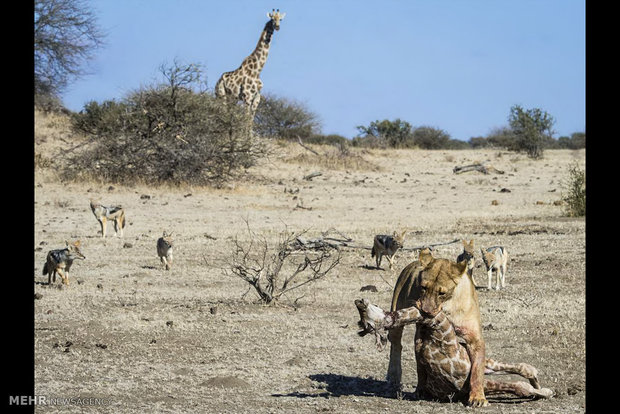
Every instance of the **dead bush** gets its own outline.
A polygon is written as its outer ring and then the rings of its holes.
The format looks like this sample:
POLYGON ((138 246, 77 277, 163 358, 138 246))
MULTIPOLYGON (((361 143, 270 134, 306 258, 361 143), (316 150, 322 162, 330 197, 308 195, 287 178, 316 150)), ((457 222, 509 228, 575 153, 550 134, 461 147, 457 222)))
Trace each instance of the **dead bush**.
MULTIPOLYGON (((231 274, 242 279, 255 289, 261 301, 267 304, 275 303, 284 295, 303 286, 323 278, 340 263, 340 252, 326 245, 313 249, 304 248, 297 240, 306 232, 289 232, 287 228, 279 234, 276 241, 270 242, 264 237, 256 233, 247 224, 247 241, 241 241, 236 236, 233 240, 234 245, 228 268, 231 274)), ((295 303, 301 298, 297 297, 295 303)))

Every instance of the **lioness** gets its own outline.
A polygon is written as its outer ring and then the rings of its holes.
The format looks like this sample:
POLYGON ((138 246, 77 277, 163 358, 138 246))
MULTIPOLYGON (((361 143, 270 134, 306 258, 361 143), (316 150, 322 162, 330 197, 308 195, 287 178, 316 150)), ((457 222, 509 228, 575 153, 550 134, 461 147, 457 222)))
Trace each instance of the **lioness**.
MULTIPOLYGON (((478 299, 474 285, 468 272, 467 261, 456 263, 446 259, 435 259, 428 248, 419 253, 419 259, 406 266, 400 274, 394 290, 391 307, 392 312, 397 310, 415 306, 423 316, 433 318, 442 310, 452 324, 459 339, 464 345, 471 362, 470 376, 466 385, 469 391, 467 404, 473 406, 484 406, 488 404, 484 392, 485 352, 485 344, 482 333, 478 299)), ((401 363, 403 326, 389 330, 388 337, 391 343, 389 367, 387 375, 388 381, 399 396, 402 392, 402 368, 401 363)), ((430 365, 424 359, 425 338, 423 329, 416 329, 415 338, 415 351, 418 382, 415 393, 416 398, 425 398, 425 386, 434 380, 432 371, 426 368, 430 365)))
MULTIPOLYGON (((416 322, 416 330, 421 330, 423 339, 418 347, 423 350, 420 363, 424 362, 427 383, 425 391, 431 398, 441 400, 459 400, 468 398, 467 380, 470 374, 471 364, 465 347, 459 342, 454 327, 445 314, 441 310, 435 317, 425 316, 415 306, 388 313, 364 299, 354 301, 361 318, 357 325, 363 329, 357 333, 362 337, 370 333, 374 334, 377 347, 381 350, 387 341, 387 330, 416 322)), ((548 398, 553 395, 553 391, 547 388, 541 388, 538 381, 536 368, 526 363, 508 364, 486 358, 485 363, 485 374, 509 373, 520 375, 530 381, 507 382, 484 379, 484 393, 509 393, 521 397, 548 398)))

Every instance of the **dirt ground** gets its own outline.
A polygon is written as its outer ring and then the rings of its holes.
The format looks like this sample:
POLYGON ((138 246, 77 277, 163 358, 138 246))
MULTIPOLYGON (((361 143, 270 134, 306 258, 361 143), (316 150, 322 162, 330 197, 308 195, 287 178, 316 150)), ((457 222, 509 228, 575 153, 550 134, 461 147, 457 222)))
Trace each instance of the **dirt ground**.
MULTIPOLYGON (((585 220, 563 217, 563 207, 553 203, 560 199, 569 164, 576 161, 585 166, 585 151, 546 151, 543 160, 533 161, 523 155, 499 150, 461 151, 379 150, 354 152, 360 161, 344 168, 313 162, 314 155, 295 144, 281 147, 269 161, 249 171, 247 178, 224 189, 126 186, 105 183, 61 184, 49 170, 39 169, 35 174, 34 292, 41 297, 35 300, 35 394, 58 400, 55 405, 37 406, 36 412, 303 413, 373 413, 392 412, 449 413, 467 410, 462 404, 411 400, 416 381, 412 326, 404 334, 410 338, 403 351, 405 399, 392 399, 385 388, 389 352, 378 352, 369 337, 357 337, 355 299, 364 297, 388 309, 393 285, 401 268, 417 257, 414 251, 397 252, 395 270, 376 270, 368 249, 343 249, 341 263, 324 278, 290 293, 276 306, 262 306, 248 284, 226 272, 235 236, 246 238, 246 221, 254 232, 272 241, 286 228, 316 236, 333 228, 370 248, 374 235, 409 227, 405 248, 472 237, 477 248, 503 244, 510 254, 505 290, 478 290, 488 357, 507 362, 526 362, 538 368, 541 384, 557 393, 550 401, 492 397, 484 412, 521 413, 566 413, 585 412, 585 220), (73 263, 70 286, 48 285, 42 270, 47 252, 79 238, 86 260, 73 263), (125 207, 128 220, 124 238, 114 237, 111 223, 106 240, 100 237, 98 224, 89 208, 88 198, 125 207), (164 229, 175 233, 175 259, 171 271, 164 271, 156 254, 156 241, 164 229), (451 173, 454 166, 485 161, 505 174, 451 173), (323 173, 310 181, 302 178, 317 170, 323 173), (359 291, 364 285, 375 285, 378 292, 359 291)), ((436 256, 454 258, 462 251, 461 242, 438 247, 436 256)), ((486 272, 479 266, 473 272, 479 284, 486 288, 486 272)), ((321 153, 330 147, 315 147, 321 153)))

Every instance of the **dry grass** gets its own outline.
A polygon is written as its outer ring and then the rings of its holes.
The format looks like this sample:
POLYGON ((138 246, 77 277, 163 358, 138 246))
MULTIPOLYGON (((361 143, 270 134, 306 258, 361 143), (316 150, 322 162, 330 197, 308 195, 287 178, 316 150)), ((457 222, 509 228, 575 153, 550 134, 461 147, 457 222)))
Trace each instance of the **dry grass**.
MULTIPOLYGON (((288 156, 284 161, 288 163, 293 163, 306 166, 312 166, 332 170, 374 171, 381 171, 381 167, 367 160, 365 156, 369 151, 356 148, 350 148, 342 149, 327 145, 313 146, 318 154, 307 151, 293 155, 288 156)), ((291 153, 291 147, 287 150, 291 153)))
MULTIPOLYGON (((562 217, 562 207, 551 204, 560 198, 560 180, 573 159, 585 165, 585 151, 546 151, 543 162, 532 162, 517 156, 495 157, 496 151, 375 150, 357 154, 382 170, 329 168, 313 161, 289 162, 306 150, 295 144, 249 173, 248 179, 229 189, 177 186, 127 186, 105 183, 60 184, 44 168, 35 176, 34 289, 43 296, 35 302, 35 394, 58 397, 89 396, 106 399, 110 407, 87 407, 90 412, 150 412, 295 413, 462 412, 462 405, 408 400, 417 383, 410 328, 404 350, 405 401, 389 398, 384 387, 388 353, 377 353, 371 340, 357 337, 355 298, 365 297, 387 308, 398 271, 376 271, 368 249, 343 249, 341 262, 327 277, 299 289, 293 297, 282 297, 281 306, 261 306, 244 281, 224 274, 235 236, 244 234, 247 219, 253 230, 270 241, 278 235, 285 223, 292 231, 307 230, 309 237, 333 228, 370 247, 374 235, 406 226, 412 228, 405 247, 465 238, 475 240, 476 247, 503 244, 510 252, 505 291, 478 291, 488 356, 509 362, 527 362, 538 368, 542 385, 558 393, 552 400, 534 401, 492 399, 487 413, 585 412, 585 220, 562 217), (70 287, 48 286, 41 270, 47 251, 79 238, 87 259, 73 264, 70 287), (88 206, 88 197, 124 206, 128 222, 124 239, 98 237, 98 225, 88 206), (478 173, 452 174, 453 166, 475 159, 488 159, 506 175, 489 175, 480 183, 478 173), (175 261, 170 271, 163 270, 156 253, 156 241, 164 229, 175 234, 175 261), (301 177, 320 169, 324 174, 308 182, 301 177), (377 293, 360 292, 361 286, 376 285, 377 293), (309 209, 294 208, 301 198, 309 209)), ((459 243, 438 248, 438 256, 455 258, 460 252, 459 243)), ((416 258, 411 252, 396 253, 396 270, 416 258)), ((83 406, 45 407, 45 412, 82 412, 83 406)), ((484 270, 474 269, 478 282, 486 284, 484 270)))

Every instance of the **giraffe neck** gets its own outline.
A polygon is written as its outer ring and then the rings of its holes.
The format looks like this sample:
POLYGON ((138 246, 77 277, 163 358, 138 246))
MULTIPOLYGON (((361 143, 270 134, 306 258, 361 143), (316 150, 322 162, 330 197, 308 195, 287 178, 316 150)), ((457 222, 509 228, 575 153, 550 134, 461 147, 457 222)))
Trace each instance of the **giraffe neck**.
POLYGON ((447 336, 452 335, 456 335, 452 324, 447 317, 443 312, 439 312, 434 318, 426 318, 419 322, 423 325, 429 327, 431 330, 431 337, 436 340, 443 341, 447 336))
POLYGON ((266 24, 262 32, 256 47, 250 56, 256 58, 250 60, 254 61, 256 66, 254 69, 259 73, 260 73, 264 66, 266 62, 269 51, 271 38, 273 34, 274 30, 273 21, 269 20, 266 24))

